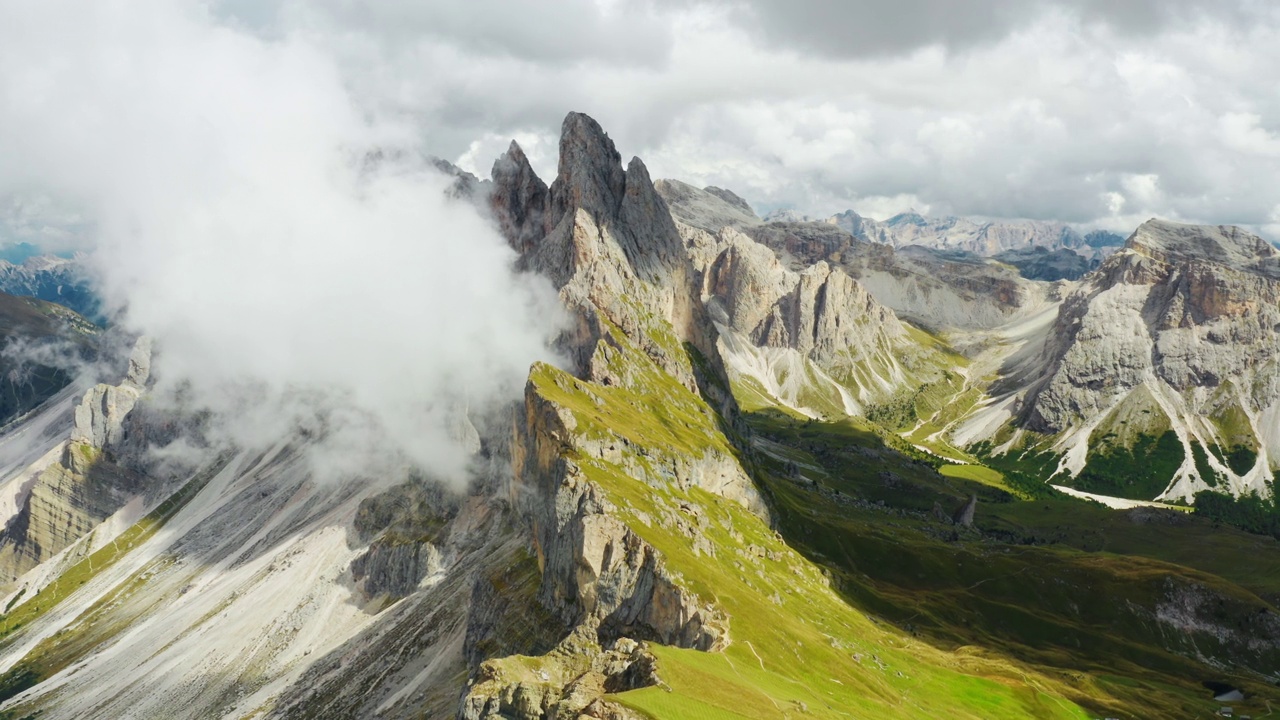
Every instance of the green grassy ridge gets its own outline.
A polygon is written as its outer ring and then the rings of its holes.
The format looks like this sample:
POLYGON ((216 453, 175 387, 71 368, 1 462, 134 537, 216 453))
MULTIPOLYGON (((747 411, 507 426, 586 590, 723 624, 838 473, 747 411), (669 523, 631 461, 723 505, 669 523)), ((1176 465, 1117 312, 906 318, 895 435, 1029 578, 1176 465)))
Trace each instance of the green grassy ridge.
MULTIPOLYGON (((1044 713, 1051 700, 1018 681, 1021 674, 1009 665, 974 663, 974 675, 957 672, 946 655, 873 623, 832 594, 822 573, 794 553, 757 518, 734 504, 699 490, 659 492, 597 460, 579 458, 588 478, 602 487, 633 530, 662 553, 667 567, 679 574, 682 582, 699 597, 712 600, 730 616, 732 644, 722 654, 661 648, 658 652, 671 693, 650 690, 616 696, 619 702, 657 717, 699 717, 707 704, 730 717, 786 717, 786 711, 803 706, 815 717, 867 716, 912 717, 947 711, 958 717, 1023 717, 1044 713), (683 503, 719 517, 700 532, 716 547, 716 560, 694 553, 692 539, 647 519, 661 516, 662 508, 683 503), (753 545, 764 549, 765 559, 752 560, 745 548, 753 545), (888 669, 867 668, 877 657, 888 669), (971 700, 986 698, 976 713, 971 700)), ((1068 705, 1051 716, 1080 717, 1082 713, 1068 705)))
MULTIPOLYGON (((85 584, 151 538, 202 490, 228 459, 223 458, 206 471, 190 480, 112 542, 69 568, 56 579, 0 619, 0 644, 7 644, 22 628, 47 613, 85 584)), ((65 629, 43 640, 17 663, 0 677, 0 702, 11 698, 61 671, 125 628, 127 623, 98 624, 92 621, 110 607, 142 587, 145 569, 132 575, 93 604, 65 629)), ((147 607, 135 609, 135 617, 150 611, 163 611, 158 601, 147 607)))
MULTIPOLYGON (((656 717, 784 717, 803 704, 814 717, 884 716, 907 717, 946 713, 956 717, 1084 717, 1082 710, 1035 688, 1053 688, 1053 682, 1039 677, 1028 683, 1026 670, 997 660, 955 657, 876 625, 829 590, 822 572, 789 549, 761 520, 736 504, 695 488, 687 491, 630 477, 617 466, 593 457, 573 457, 588 480, 598 485, 635 532, 661 552, 667 567, 692 591, 731 615, 731 646, 722 654, 659 648, 663 676, 670 687, 615 695, 615 701, 656 717), (713 518, 702 534, 716 547, 715 559, 693 552, 693 539, 655 520, 683 503, 713 518), (753 545, 783 560, 761 560, 745 550, 753 545), (865 666, 877 657, 892 671, 865 666)), ((658 447, 697 454, 725 449, 714 418, 699 398, 676 383, 648 376, 644 360, 629 354, 630 376, 639 379, 634 388, 605 388, 578 380, 548 366, 534 370, 534 387, 545 398, 572 410, 583 434, 611 432, 645 448, 658 447), (670 421, 671 413, 691 413, 688 424, 670 421)))
POLYGON ((1004 482, 1004 476, 996 470, 977 464, 970 464, 966 465, 945 465, 938 469, 942 476, 968 480, 1016 494, 1016 490, 1004 482))
MULTIPOLYGON (((769 476, 785 536, 835 573, 841 587, 854 603, 926 633, 946 647, 975 642, 1040 665, 1046 673, 1066 671, 1083 677, 1079 700, 1136 717, 1149 717, 1147 707, 1161 707, 1171 716, 1194 715, 1211 707, 1194 677, 1215 671, 1162 649, 1167 640, 1157 632, 1114 633, 1128 618, 1107 603, 1109 597, 1154 602, 1168 576, 1187 577, 1234 599, 1237 614, 1264 604, 1254 595, 1273 587, 1280 569, 1280 544, 1261 548, 1241 532, 1222 538, 1206 523, 1184 516, 1179 525, 1135 525, 1126 514, 1067 498, 979 505, 978 523, 984 532, 1008 538, 1007 557, 987 540, 946 538, 943 526, 897 512, 830 502, 827 496, 786 479, 776 464, 769 476), (1082 626, 1062 600, 1068 587, 1088 587, 1094 605, 1106 611, 1082 626), (1054 637, 1076 637, 1086 647, 1052 647, 1054 637), (1113 553, 1084 552, 1071 544, 1099 543, 1113 553), (1213 573, 1214 569, 1239 581, 1255 578, 1253 583, 1237 586, 1213 573), (1201 571, 1167 564, 1179 560, 1195 560, 1201 571), (1130 686, 1096 680, 1103 675, 1126 678, 1130 686), (1253 573, 1259 566, 1272 568, 1260 584, 1253 573), (1052 547, 1023 547, 1024 542, 1056 545, 1052 547), (1054 578, 1072 578, 1070 584, 1052 583, 1054 578), (1177 535, 1190 527, 1191 537, 1177 535)), ((847 464, 828 467, 833 486, 859 497, 885 496, 875 475, 847 464)), ((925 509, 928 497, 909 490, 887 502, 911 512, 925 509)), ((931 484, 937 498, 947 486, 940 477, 931 484)), ((974 485, 976 494, 991 493, 991 487, 974 485)), ((833 460, 819 452, 807 461, 833 460)), ((831 444, 844 445, 839 432, 831 444)))
POLYGON ((201 475, 189 482, 115 539, 111 544, 100 549, 69 568, 56 579, 0 618, 0 641, 50 610, 82 585, 132 550, 148 540, 196 494, 213 475, 201 475))

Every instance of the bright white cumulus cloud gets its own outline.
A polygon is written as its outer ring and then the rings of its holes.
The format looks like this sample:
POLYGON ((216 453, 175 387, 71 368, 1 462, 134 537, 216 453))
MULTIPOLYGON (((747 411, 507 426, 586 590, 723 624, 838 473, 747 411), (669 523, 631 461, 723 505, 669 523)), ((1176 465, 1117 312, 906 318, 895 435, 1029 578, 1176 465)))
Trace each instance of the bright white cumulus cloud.
POLYGON ((58 1, 8 4, 0 12, 0 195, 48 196, 76 209, 109 305, 124 309, 123 325, 156 338, 160 393, 185 385, 187 398, 216 412, 220 429, 239 442, 260 442, 321 418, 331 441, 323 466, 339 473, 368 471, 367 456, 401 457, 442 475, 458 475, 467 459, 454 424, 459 409, 517 399, 531 362, 545 358, 559 318, 554 292, 546 281, 512 272, 513 253, 475 206, 445 197, 449 180, 422 161, 369 163, 373 148, 394 148, 393 156, 417 158, 431 129, 382 117, 357 104, 330 51, 304 32, 268 37, 252 34, 210 13, 203 3, 58 1))

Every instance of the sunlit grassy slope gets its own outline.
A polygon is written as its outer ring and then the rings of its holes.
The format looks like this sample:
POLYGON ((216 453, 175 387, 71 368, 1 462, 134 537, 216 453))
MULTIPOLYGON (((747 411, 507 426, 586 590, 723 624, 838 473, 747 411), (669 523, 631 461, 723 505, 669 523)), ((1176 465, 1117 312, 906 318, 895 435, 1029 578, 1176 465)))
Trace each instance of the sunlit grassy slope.
MULTIPOLYGON (((762 520, 737 504, 696 488, 684 491, 668 483, 628 476, 617 465, 574 452, 572 458, 639 535, 661 552, 668 566, 692 592, 713 601, 730 616, 730 646, 721 653, 655 647, 665 685, 619 694, 614 700, 656 718, 779 718, 803 716, 823 718, 972 718, 1086 718, 1088 713, 1063 697, 1068 691, 1059 680, 1002 657, 976 649, 945 651, 868 616, 831 588, 825 569, 797 552, 762 520), (689 507, 708 518, 700 533, 713 549, 695 551, 693 538, 660 518, 671 512, 689 512, 689 507)), ((540 366, 531 377, 539 394, 573 411, 582 435, 614 435, 645 451, 648 462, 659 465, 668 452, 691 455, 734 448, 719 419, 701 398, 676 383, 617 336, 631 382, 627 387, 604 387, 580 381, 550 367, 540 366)))
POLYGON ((1278 696, 1264 678, 1246 670, 1213 666, 1228 661, 1266 670, 1280 662, 1275 647, 1256 654, 1242 647, 1213 646, 1212 639, 1185 636, 1154 621, 1151 609, 1167 599, 1171 587, 1199 586, 1218 599, 1217 620, 1227 627, 1247 627, 1251 617, 1273 612, 1280 593, 1280 545, 1271 539, 1229 530, 1180 513, 1145 519, 1050 492, 1028 501, 1023 493, 1005 491, 1002 473, 976 465, 934 467, 879 443, 881 438, 852 421, 822 423, 798 420, 780 411, 750 414, 765 479, 779 513, 779 529, 788 542, 832 573, 835 586, 852 605, 876 614, 943 648, 982 646, 986 652, 1027 662, 1066 683, 1071 698, 1102 713, 1127 717, 1196 717, 1217 709, 1203 681, 1227 682, 1250 688, 1255 717, 1265 716, 1266 700, 1278 696), (955 528, 945 520, 972 493, 980 497, 975 529, 955 528))

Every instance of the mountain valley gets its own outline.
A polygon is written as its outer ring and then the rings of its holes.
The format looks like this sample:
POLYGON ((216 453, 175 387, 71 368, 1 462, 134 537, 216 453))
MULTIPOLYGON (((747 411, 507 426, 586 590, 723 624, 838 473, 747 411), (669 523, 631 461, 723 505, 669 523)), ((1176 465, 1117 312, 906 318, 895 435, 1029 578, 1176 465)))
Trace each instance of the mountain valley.
POLYGON ((1238 689, 1237 711, 1264 718, 1280 703, 1280 538, 1244 530, 1197 511, 1197 499, 1251 497, 1273 509, 1280 458, 1280 250, 1239 228, 1147 221, 1128 238, 1081 234, 1065 225, 931 220, 913 214, 878 223, 849 212, 818 222, 797 216, 761 217, 732 190, 651 178, 643 160, 624 158, 595 119, 571 112, 562 125, 556 176, 547 184, 514 140, 484 181, 448 165, 452 201, 481 207, 515 253, 518 270, 547 279, 567 316, 553 362, 534 363, 516 402, 457 410, 453 429, 471 461, 455 478, 426 471, 404 457, 333 482, 314 473, 314 455, 338 421, 325 415, 254 444, 228 442, 199 408, 160 402, 149 392, 165 360, 163 343, 119 336, 44 300, 0 298, 62 319, 39 332, 73 334, 105 368, 20 395, 1 438, 0 718, 365 718, 560 719, 1209 717, 1222 706, 1214 697, 1238 689))

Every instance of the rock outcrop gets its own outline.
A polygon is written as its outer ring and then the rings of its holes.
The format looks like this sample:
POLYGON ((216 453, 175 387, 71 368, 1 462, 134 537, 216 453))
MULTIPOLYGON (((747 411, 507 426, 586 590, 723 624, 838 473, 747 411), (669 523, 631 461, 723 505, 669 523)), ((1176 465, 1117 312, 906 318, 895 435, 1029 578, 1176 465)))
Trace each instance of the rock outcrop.
POLYGON ((25 572, 70 546, 147 489, 146 479, 119 465, 115 456, 127 440, 126 419, 137 403, 150 375, 150 339, 140 338, 130 356, 125 380, 118 386, 100 384, 88 390, 74 412, 74 425, 69 442, 64 443, 60 460, 44 469, 34 480, 16 514, 9 519, 0 537, 0 582, 11 583, 25 572))
POLYGON ((821 262, 840 269, 901 318, 929 328, 969 330, 995 328, 1025 315, 1043 303, 1050 288, 1024 279, 1015 268, 968 253, 913 246, 897 249, 869 238, 862 223, 875 223, 852 214, 844 219, 856 218, 858 223, 813 221, 798 216, 771 214, 764 222, 742 214, 741 208, 706 190, 700 190, 676 181, 659 181, 658 188, 672 208, 672 214, 684 225, 715 235, 726 227, 737 230, 776 253, 788 269, 797 272, 821 262))
POLYGON ((864 287, 842 270, 822 260, 797 272, 784 266, 772 250, 728 226, 712 235, 688 226, 684 230, 690 246, 701 247, 693 256, 703 279, 703 294, 728 341, 722 352, 736 376, 749 376, 785 403, 802 410, 801 394, 828 393, 841 413, 860 413, 865 406, 884 400, 905 389, 907 373, 899 359, 914 360, 921 352, 893 311, 880 304, 864 287), (796 366, 808 361, 828 377, 807 391, 795 387, 796 366), (779 355, 776 351, 793 351, 793 356, 779 355))
MULTIPOLYGON (((1280 436, 1274 419, 1280 418, 1280 258, 1280 250, 1238 228, 1193 226, 1153 220, 1138 229, 1120 252, 1113 255, 1064 302, 1043 353, 1043 376, 1028 393, 1022 416, 1024 426, 1045 434, 1071 434, 1078 448, 1109 412, 1122 412, 1125 404, 1141 403, 1147 414, 1161 417, 1161 426, 1176 435, 1185 457, 1164 496, 1187 498, 1225 478, 1231 490, 1264 489, 1280 451, 1280 436), (1257 460, 1231 468, 1224 457, 1238 447, 1257 460), (1201 463, 1194 460, 1201 451, 1208 451, 1201 463)), ((1076 473, 1082 469, 1086 453, 1080 448, 1064 466, 1076 473)), ((1093 433, 1117 432, 1108 425, 1093 433)))
POLYGON ((101 449, 118 447, 125 437, 124 421, 137 403, 150 376, 151 342, 149 338, 144 337, 139 339, 130 355, 126 377, 120 385, 99 384, 87 391, 81 403, 75 411, 75 423, 71 437, 72 443, 83 443, 101 449))
POLYGON ((641 643, 625 639, 613 643, 603 649, 589 631, 580 629, 569 636, 534 667, 520 666, 497 662, 486 663, 480 669, 470 693, 464 698, 459 714, 460 720, 501 720, 507 718, 597 718, 601 720, 639 720, 639 716, 614 703, 603 700, 602 695, 658 685, 657 660, 641 643))
MULTIPOLYGON (((736 410, 717 343, 718 333, 701 298, 700 279, 669 210, 638 158, 623 166, 613 143, 593 119, 573 112, 563 122, 558 175, 549 187, 538 178, 516 143, 495 163, 490 201, 500 229, 520 256, 519 267, 549 277, 575 321, 558 343, 573 373, 535 366, 515 428, 510 502, 529 522, 540 578, 536 601, 570 632, 560 645, 572 649, 543 655, 544 677, 530 678, 499 657, 483 663, 462 702, 462 717, 558 717, 590 711, 599 717, 625 717, 599 698, 612 687, 630 687, 641 675, 630 669, 645 663, 636 640, 714 651, 728 643, 730 621, 713 604, 689 591, 666 567, 663 554, 634 530, 597 480, 602 467, 657 487, 700 488, 767 515, 767 506, 722 434, 713 444, 705 433, 721 433, 709 418, 734 417, 736 410), (591 425, 570 403, 591 390, 624 392, 635 402, 678 402, 711 427, 697 432, 701 450, 680 452, 637 446, 632 439, 641 429, 591 425)), ((499 622, 484 614, 483 628, 499 622)), ((611 401, 597 396, 596 408, 611 401)))
MULTIPOLYGON (((676 584, 663 567, 661 555, 617 517, 616 509, 584 475, 579 465, 569 458, 578 452, 608 461, 623 453, 601 457, 603 448, 590 442, 578 429, 572 413, 544 398, 532 384, 527 390, 524 421, 518 424, 514 460, 517 465, 518 492, 533 494, 530 510, 537 553, 544 577, 539 599, 568 625, 595 624, 606 638, 631 637, 708 650, 727 643, 728 621, 713 608, 676 584)), ((702 475, 685 472, 670 479, 677 484, 703 483, 702 475)), ((757 494, 743 500, 763 507, 757 494)))
POLYGON ((690 262, 666 204, 655 188, 642 161, 633 157, 625 169, 612 141, 594 120, 579 113, 570 113, 563 123, 558 176, 548 189, 536 176, 517 144, 494 164, 491 203, 506 238, 521 255, 520 266, 550 278, 577 321, 573 330, 561 340, 562 349, 573 359, 577 373, 588 376, 588 362, 605 325, 617 326, 678 381, 713 398, 725 410, 733 399, 718 390, 715 378, 700 377, 683 344, 691 344, 707 361, 710 372, 722 374, 715 345, 715 331, 701 303, 690 262), (658 341, 674 332, 673 343, 658 341))

